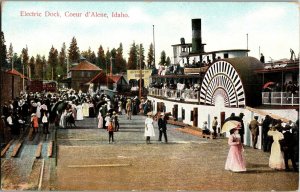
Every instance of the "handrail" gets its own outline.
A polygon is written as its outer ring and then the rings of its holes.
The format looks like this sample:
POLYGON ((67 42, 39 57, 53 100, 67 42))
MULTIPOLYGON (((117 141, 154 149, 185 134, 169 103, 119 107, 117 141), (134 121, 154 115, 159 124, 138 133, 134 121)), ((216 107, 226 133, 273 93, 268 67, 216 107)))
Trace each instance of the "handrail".
POLYGON ((149 88, 149 95, 156 96, 161 96, 159 97, 167 98, 173 100, 177 100, 184 99, 188 101, 191 101, 198 102, 198 98, 199 96, 198 91, 193 90, 189 89, 181 90, 176 90, 165 88, 160 89, 156 88, 149 88))
POLYGON ((295 105, 299 105, 299 93, 296 93, 294 94, 290 92, 262 92, 262 104, 275 105, 290 105, 294 106, 295 105))

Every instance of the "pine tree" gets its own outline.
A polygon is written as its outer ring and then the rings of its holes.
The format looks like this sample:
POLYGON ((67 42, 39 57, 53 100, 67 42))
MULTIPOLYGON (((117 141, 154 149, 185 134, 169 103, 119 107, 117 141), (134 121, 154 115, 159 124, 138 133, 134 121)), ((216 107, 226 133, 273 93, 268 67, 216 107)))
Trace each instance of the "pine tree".
POLYGON ((29 78, 30 78, 34 79, 35 77, 35 58, 32 56, 30 59, 28 64, 29 68, 29 78))
POLYGON ((141 69, 145 69, 145 62, 144 49, 142 44, 140 44, 138 51, 139 59, 138 64, 139 68, 141 63, 141 69))
POLYGON ((27 44, 25 49, 24 47, 22 50, 22 63, 24 66, 24 72, 27 76, 29 75, 28 72, 28 64, 29 60, 28 49, 27 44))
POLYGON ((110 64, 111 54, 109 50, 109 48, 106 53, 106 58, 105 56, 106 64, 105 68, 106 70, 107 75, 108 74, 110 70, 110 64))
POLYGON ((14 69, 22 73, 23 70, 21 69, 23 69, 21 59, 22 61, 21 56, 23 55, 18 56, 17 52, 16 54, 15 52, 13 56, 14 65, 14 69))
POLYGON ((154 63, 154 55, 153 48, 153 44, 151 43, 148 51, 148 55, 147 64, 148 68, 152 68, 154 66, 155 68, 154 63))
POLYGON ((106 65, 105 55, 102 45, 100 45, 99 49, 98 47, 97 58, 97 64, 101 69, 105 69, 106 65))
POLYGON ((50 69, 51 78, 52 80, 56 80, 57 78, 57 73, 56 68, 58 64, 58 53, 57 49, 56 49, 52 46, 49 53, 48 62, 50 69))
POLYGON ((131 70, 135 69, 133 70, 137 69, 138 60, 136 59, 138 59, 137 56, 137 45, 136 47, 135 43, 134 41, 130 49, 128 61, 127 65, 127 69, 131 70))
POLYGON ((116 57, 117 51, 114 47, 111 51, 111 59, 110 63, 112 66, 112 72, 113 74, 117 73, 118 69, 117 71, 116 62, 116 57))
POLYGON ((61 49, 61 50, 59 54, 59 65, 62 70, 62 71, 60 75, 64 75, 63 76, 67 74, 67 66, 66 59, 67 61, 66 50, 66 46, 64 42, 61 49))
POLYGON ((5 43, 4 33, 1 30, 1 45, 0 56, 1 68, 3 67, 4 69, 8 69, 7 56, 7 51, 5 43))
POLYGON ((8 54, 7 57, 8 55, 9 62, 11 66, 11 68, 15 68, 13 66, 14 59, 14 55, 12 43, 10 43, 8 54))
POLYGON ((90 46, 89 49, 87 51, 83 51, 81 52, 81 56, 83 56, 86 60, 90 62, 91 52, 92 54, 90 46))
POLYGON ((166 64, 166 55, 165 51, 162 51, 161 53, 160 60, 159 64, 165 66, 166 64))
POLYGON ((93 51, 90 56, 90 62, 94 64, 96 64, 97 60, 96 56, 94 51, 93 51))
POLYGON ((77 42, 75 37, 73 37, 68 50, 69 54, 69 61, 70 63, 74 63, 78 62, 80 58, 80 53, 78 45, 77 47, 77 42))
POLYGON ((41 56, 40 56, 38 53, 36 57, 35 68, 35 78, 41 80, 42 80, 43 76, 43 68, 41 56))
POLYGON ((43 69, 42 74, 42 79, 46 79, 45 78, 47 79, 46 75, 47 63, 45 56, 46 55, 43 55, 42 60, 41 64, 42 62, 42 71, 43 69))
POLYGON ((166 66, 170 66, 171 65, 171 61, 169 55, 166 60, 166 66))
POLYGON ((115 62, 116 73, 125 72, 126 70, 126 61, 123 57, 123 47, 121 42, 120 45, 118 49, 117 50, 115 62))

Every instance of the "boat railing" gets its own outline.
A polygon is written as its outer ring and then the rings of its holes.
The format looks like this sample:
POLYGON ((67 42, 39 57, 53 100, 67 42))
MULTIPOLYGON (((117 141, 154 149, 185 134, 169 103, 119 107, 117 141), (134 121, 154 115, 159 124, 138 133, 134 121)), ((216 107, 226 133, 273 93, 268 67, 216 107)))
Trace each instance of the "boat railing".
POLYGON ((299 105, 299 93, 283 92, 262 92, 262 103, 266 105, 289 105, 293 106, 295 105, 299 105))
POLYGON ((183 100, 193 102, 198 102, 198 100, 199 96, 198 91, 192 90, 192 89, 176 90, 165 88, 160 88, 162 89, 156 88, 149 88, 149 95, 154 96, 156 96, 169 99, 172 100, 183 100))

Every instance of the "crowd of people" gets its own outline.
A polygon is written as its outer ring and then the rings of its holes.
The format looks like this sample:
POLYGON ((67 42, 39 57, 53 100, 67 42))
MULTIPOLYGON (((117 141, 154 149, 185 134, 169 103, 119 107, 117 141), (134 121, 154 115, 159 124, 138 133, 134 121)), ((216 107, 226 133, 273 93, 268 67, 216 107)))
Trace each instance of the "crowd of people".
MULTIPOLYGON (((288 161, 291 160, 293 168, 293 171, 298 172, 299 170, 297 165, 299 162, 299 123, 298 119, 294 124, 291 120, 287 123, 283 123, 280 119, 275 119, 266 114, 264 121, 258 123, 258 116, 254 116, 254 118, 249 124, 249 129, 251 133, 252 143, 252 147, 257 150, 257 141, 259 133, 259 126, 262 126, 262 144, 264 152, 270 152, 269 167, 275 170, 283 170, 290 171, 290 169, 288 161)), ((241 113, 238 118, 233 114, 226 120, 235 120, 240 123, 232 129, 228 141, 229 146, 230 144, 230 149, 228 155, 225 165, 225 170, 230 170, 234 172, 241 172, 246 171, 246 166, 244 157, 243 153, 244 149, 243 135, 245 130, 244 124, 242 119, 244 115, 241 113)))
MULTIPOLYGON (((146 137, 146 143, 150 144, 150 138, 155 136, 153 115, 153 103, 149 100, 143 97, 140 101, 137 97, 132 98, 121 95, 117 95, 112 98, 105 94, 101 93, 96 93, 91 95, 87 93, 77 92, 71 89, 57 93, 31 93, 22 95, 9 102, 4 102, 2 109, 2 124, 9 129, 4 133, 6 142, 10 139, 19 137, 21 132, 24 132, 27 127, 31 128, 34 134, 40 132, 46 135, 49 134, 49 123, 53 123, 58 127, 64 128, 76 126, 76 121, 80 121, 86 118, 97 118, 98 122, 97 126, 108 131, 108 139, 109 143, 114 142, 114 133, 120 130, 118 115, 126 115, 127 119, 131 120, 133 115, 141 114, 146 115, 144 136, 146 137)), ((298 171, 297 164, 299 161, 299 121, 284 123, 279 119, 275 119, 268 115, 259 123, 257 115, 249 123, 249 129, 251 133, 252 143, 252 148, 257 149, 257 143, 259 132, 259 126, 262 126, 262 144, 264 152, 270 152, 269 166, 274 169, 279 170, 290 170, 288 161, 291 160, 294 171, 298 171)), ((224 169, 238 172, 246 170, 243 154, 244 147, 244 134, 246 128, 243 121, 244 114, 240 113, 237 117, 233 112, 224 122, 234 120, 240 123, 231 130, 228 142, 230 148, 227 160, 224 169)), ((167 133, 167 118, 164 112, 158 114, 158 121, 157 121, 159 132, 158 141, 162 141, 162 135, 166 143, 168 142, 167 133)), ((213 136, 216 137, 218 121, 216 116, 212 122, 213 136)), ((211 134, 207 126, 207 122, 203 123, 203 133, 211 134)))
MULTIPOLYGON (((31 128, 34 134, 41 131, 45 134, 49 134, 49 123, 53 123, 57 127, 63 128, 76 127, 76 121, 80 121, 86 118, 93 118, 97 117, 99 119, 98 128, 107 128, 112 127, 114 131, 119 131, 119 125, 117 116, 121 114, 127 114, 129 119, 131 119, 131 115, 136 115, 141 113, 145 115, 149 112, 153 110, 152 102, 143 97, 140 101, 137 97, 132 98, 121 95, 117 95, 112 98, 105 94, 101 93, 84 93, 80 91, 77 92, 71 89, 66 90, 55 93, 25 93, 8 102, 4 102, 2 109, 2 119, 1 123, 6 127, 4 135, 6 141, 12 138, 18 138, 21 132, 24 132, 27 127, 31 128), (113 125, 111 127, 109 121, 113 125)), ((110 133, 110 140, 113 141, 113 134, 110 133)))
POLYGON ((264 88, 264 91, 267 92, 285 92, 293 94, 295 94, 299 92, 299 83, 295 81, 294 82, 290 81, 288 82, 283 83, 285 84, 278 83, 280 82, 275 82, 264 88))

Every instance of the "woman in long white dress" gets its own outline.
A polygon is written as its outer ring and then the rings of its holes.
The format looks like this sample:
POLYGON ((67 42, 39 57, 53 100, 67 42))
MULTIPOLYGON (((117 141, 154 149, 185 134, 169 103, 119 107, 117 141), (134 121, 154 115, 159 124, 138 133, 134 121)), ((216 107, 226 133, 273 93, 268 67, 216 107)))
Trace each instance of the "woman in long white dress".
POLYGON ((86 102, 84 102, 83 105, 83 116, 85 117, 89 117, 89 104, 86 102))
POLYGON ((284 137, 282 133, 278 131, 275 127, 272 127, 270 131, 268 131, 268 135, 273 137, 273 142, 271 148, 271 154, 269 160, 269 167, 276 170, 281 170, 285 169, 285 165, 284 160, 279 141, 280 140, 284 139, 284 137))
POLYGON ((103 128, 103 118, 101 113, 102 107, 101 107, 99 111, 98 118, 97 116, 98 120, 98 128, 103 128))
POLYGON ((147 114, 147 118, 145 120, 145 131, 144 135, 146 138, 146 144, 150 144, 150 137, 155 137, 155 135, 153 123, 152 112, 148 112, 147 114))
POLYGON ((63 128, 66 128, 66 122, 67 110, 65 109, 63 113, 61 115, 60 121, 59 125, 63 128))
POLYGON ((81 104, 80 103, 76 106, 77 116, 76 120, 83 120, 83 108, 81 104))

